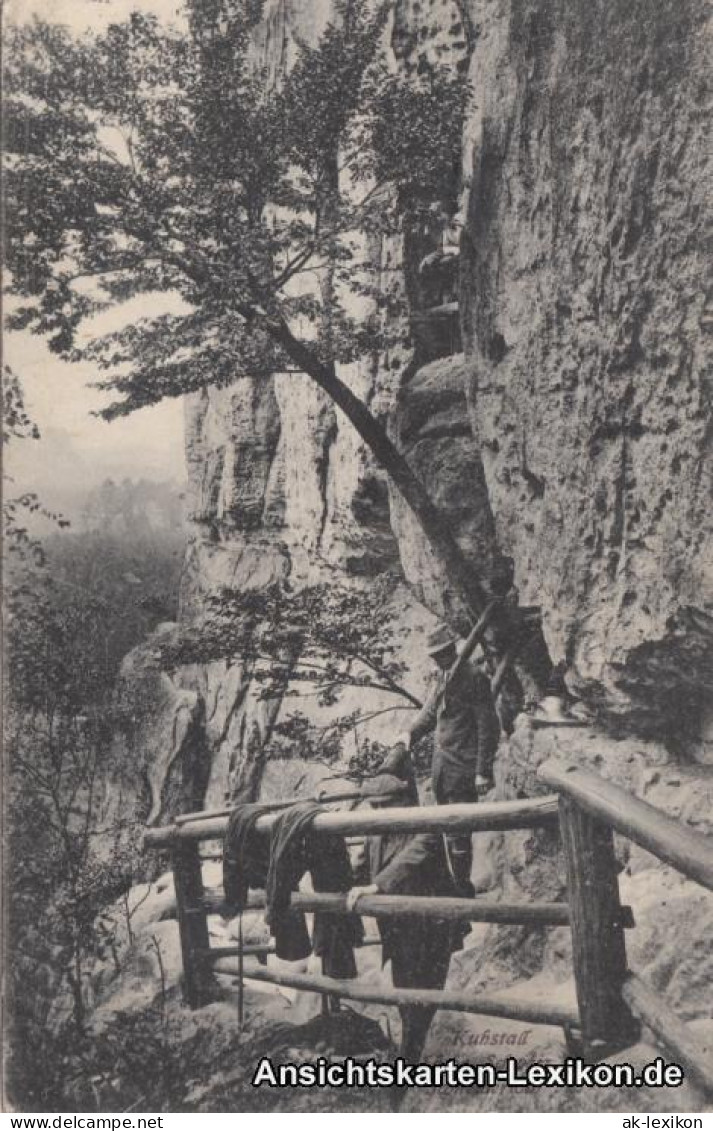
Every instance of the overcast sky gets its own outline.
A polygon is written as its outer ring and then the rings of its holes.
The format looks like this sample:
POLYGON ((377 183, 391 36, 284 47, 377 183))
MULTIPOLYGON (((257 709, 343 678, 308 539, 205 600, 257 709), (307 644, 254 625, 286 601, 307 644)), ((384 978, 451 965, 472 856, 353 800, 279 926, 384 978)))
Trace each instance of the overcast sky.
MULTIPOLYGON (((21 379, 30 416, 40 429, 41 441, 21 441, 9 445, 4 466, 23 488, 53 493, 78 492, 109 476, 119 477, 184 480, 185 475, 183 440, 183 403, 175 398, 108 423, 92 414, 114 398, 92 387, 92 383, 102 376, 93 366, 63 362, 49 352, 44 340, 28 333, 7 334, 5 341, 5 361, 21 379)), ((136 314, 145 312, 145 296, 102 318, 104 328, 123 324, 136 314)))
MULTIPOLYGON (((174 399, 108 424, 91 414, 107 402, 108 396, 89 386, 101 376, 92 366, 69 364, 51 355, 42 339, 24 332, 5 336, 5 362, 13 368, 23 382, 28 410, 43 434, 40 442, 25 441, 11 445, 5 455, 5 469, 22 488, 49 492, 56 498, 91 487, 108 476, 182 480, 186 476, 183 449, 183 403, 174 399)), ((124 19, 133 9, 153 10, 171 21, 178 10, 177 0, 5 0, 5 22, 21 22, 35 16, 67 24, 78 31, 104 27, 110 22, 124 19)), ((146 296, 96 320, 96 329, 111 330, 146 312, 146 296)), ((156 313, 166 307, 166 299, 156 299, 156 313)))
POLYGON ((123 20, 134 10, 152 11, 169 20, 174 20, 180 6, 180 0, 5 0, 6 19, 10 22, 21 22, 36 15, 43 19, 66 24, 76 29, 103 28, 109 23, 123 20))

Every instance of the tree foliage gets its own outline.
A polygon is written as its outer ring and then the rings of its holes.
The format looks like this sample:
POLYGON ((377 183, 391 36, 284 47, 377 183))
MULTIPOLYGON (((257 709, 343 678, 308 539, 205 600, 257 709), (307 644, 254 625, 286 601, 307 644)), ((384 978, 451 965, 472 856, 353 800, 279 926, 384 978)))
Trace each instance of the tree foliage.
MULTIPOLYGON (((4 500, 5 569, 3 594, 5 619, 3 679, 4 739, 10 866, 8 870, 8 922, 13 945, 8 970, 8 991, 12 999, 12 1037, 20 1076, 33 1048, 42 1048, 48 1009, 68 990, 74 1027, 84 1025, 87 965, 111 949, 112 935, 101 919, 102 908, 132 882, 125 826, 138 826, 140 814, 107 828, 101 821, 101 794, 108 774, 118 772, 110 741, 121 716, 114 695, 114 681, 122 658, 158 621, 175 610, 181 545, 175 534, 152 537, 134 517, 138 531, 123 525, 119 536, 112 537, 108 506, 101 509, 102 530, 52 534, 41 539, 18 522, 26 511, 53 519, 35 496, 20 496, 4 500)), ((4 439, 32 441, 40 435, 26 410, 20 382, 15 377, 4 385, 4 439)), ((125 485, 114 493, 115 511, 137 495, 125 485)), ((113 498, 111 490, 99 499, 105 504, 113 498)))
POLYGON ((417 206, 454 168, 467 91, 436 67, 414 86, 381 71, 377 51, 386 9, 361 0, 343 0, 316 48, 303 47, 295 68, 274 78, 256 68, 249 47, 251 26, 260 8, 237 0, 187 1, 188 30, 163 28, 154 17, 138 14, 98 36, 76 40, 58 28, 37 22, 14 31, 7 54, 8 254, 13 290, 24 299, 10 324, 47 335, 51 348, 65 356, 90 358, 107 373, 103 383, 121 396, 103 412, 109 418, 170 396, 249 376, 298 371, 308 375, 346 415, 419 522, 458 604, 452 620, 481 613, 488 596, 425 487, 377 418, 337 371, 339 365, 385 347, 403 334, 400 321, 387 316, 404 303, 398 288, 382 286, 367 250, 368 236, 394 230, 401 217, 393 201, 417 206), (86 344, 77 331, 95 312, 149 291, 173 295, 174 308, 86 344), (406 191, 412 161, 415 190, 406 191))
POLYGON ((204 664, 219 660, 238 660, 247 666, 264 699, 277 700, 281 706, 264 753, 265 760, 300 759, 334 764, 343 757, 345 737, 352 736, 359 751, 348 770, 357 776, 376 764, 386 748, 366 738, 362 730, 373 719, 399 709, 420 707, 420 701, 406 685, 407 668, 400 656, 393 602, 396 578, 385 574, 365 590, 323 584, 295 591, 286 585, 255 594, 226 591, 208 601, 208 616, 197 625, 181 625, 177 638, 161 647, 161 663, 169 671, 187 664, 204 664), (336 711, 349 688, 384 695, 386 706, 336 711), (323 708, 324 723, 318 721, 323 708))
POLYGON ((396 224, 392 185, 403 204, 439 195, 444 168, 450 173, 458 147, 464 100, 463 84, 435 69, 414 85, 386 73, 377 60, 386 8, 372 12, 365 0, 346 1, 316 46, 302 45, 293 70, 273 81, 250 60, 250 28, 261 7, 230 0, 188 3, 186 28, 165 28, 152 16, 138 14, 98 35, 79 38, 40 21, 12 30, 7 54, 8 256, 13 291, 24 299, 9 324, 48 336, 50 348, 66 357, 88 357, 109 374, 105 382, 123 396, 105 413, 109 416, 200 387, 291 368, 290 335, 295 333, 318 361, 349 360, 385 341, 385 319, 353 320, 349 296, 370 294, 382 307, 391 301, 371 284, 361 236, 396 224), (77 331, 84 321, 102 309, 139 294, 160 291, 179 295, 183 311, 146 319, 86 346, 77 331))
MULTIPOLYGON (((36 492, 22 491, 16 494, 12 489, 13 479, 9 474, 3 474, 2 533, 7 565, 13 563, 42 565, 44 558, 43 544, 32 529, 38 519, 60 528, 69 526, 68 519, 44 506, 36 492)), ((38 440, 41 435, 25 406, 24 391, 19 377, 7 366, 3 366, 2 381, 2 434, 4 447, 19 440, 38 440)), ((13 593, 12 580, 5 592, 13 593)))

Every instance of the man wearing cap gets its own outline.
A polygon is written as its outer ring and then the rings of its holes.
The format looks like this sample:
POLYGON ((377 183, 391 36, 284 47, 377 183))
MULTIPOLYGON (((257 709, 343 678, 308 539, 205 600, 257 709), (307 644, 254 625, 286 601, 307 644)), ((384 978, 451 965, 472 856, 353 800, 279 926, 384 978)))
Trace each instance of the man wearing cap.
MULTIPOLYGON (((456 635, 445 625, 441 625, 428 637, 428 652, 439 669, 436 684, 410 730, 402 739, 409 749, 430 731, 435 729, 435 743, 432 767, 432 789, 437 805, 474 802, 492 787, 492 766, 500 735, 500 727, 488 678, 484 672, 473 670, 469 663, 463 664, 455 674, 451 674, 457 658, 456 635)), ((447 843, 450 862, 455 880, 464 893, 471 894, 472 838, 466 834, 447 836, 447 843)))

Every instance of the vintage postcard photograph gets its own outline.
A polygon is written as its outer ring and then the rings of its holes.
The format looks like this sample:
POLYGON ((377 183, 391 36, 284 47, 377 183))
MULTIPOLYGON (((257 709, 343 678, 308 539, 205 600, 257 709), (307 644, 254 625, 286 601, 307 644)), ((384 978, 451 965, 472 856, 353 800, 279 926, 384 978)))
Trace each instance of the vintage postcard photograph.
POLYGON ((26 1127, 190 1130, 199 1121, 296 1114, 458 1115, 486 1121, 582 1117, 612 1128, 713 1129, 713 315, 710 299, 712 7, 704 0, 5 0, 2 12, 2 516, 2 976, 3 1130, 26 1127))

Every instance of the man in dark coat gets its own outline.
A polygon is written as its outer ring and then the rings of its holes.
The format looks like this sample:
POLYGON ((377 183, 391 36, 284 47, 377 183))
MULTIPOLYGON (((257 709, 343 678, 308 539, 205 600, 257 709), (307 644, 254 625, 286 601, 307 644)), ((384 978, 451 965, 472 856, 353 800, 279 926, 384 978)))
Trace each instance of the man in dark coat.
MULTIPOLYGON (((394 833, 368 837, 358 877, 371 880, 364 886, 352 888, 347 897, 347 908, 358 910, 358 899, 365 894, 407 894, 423 896, 454 896, 458 894, 447 861, 442 835, 437 833, 394 833)), ((463 939, 470 929, 468 924, 415 916, 378 919, 382 944, 382 964, 391 961, 393 985, 400 988, 442 989, 446 982, 451 954, 462 947, 463 939)), ((373 806, 382 808, 391 805, 419 805, 415 782, 407 751, 402 747, 391 754, 382 768, 387 771, 364 783, 362 794, 373 806), (396 793, 406 781, 410 790, 404 800, 385 799, 384 795, 396 793)), ((401 1053, 408 1063, 418 1063, 435 1009, 427 1006, 400 1007, 402 1023, 401 1053)))
MULTIPOLYGON (((484 672, 475 670, 467 663, 452 677, 451 672, 457 659, 456 636, 445 626, 441 626, 429 636, 428 650, 439 670, 436 684, 404 740, 409 748, 430 731, 435 729, 435 744, 432 767, 432 788, 437 805, 474 802, 492 787, 492 767, 500 736, 500 726, 488 678, 484 672)), ((463 894, 473 895, 470 877, 472 866, 472 837, 460 834, 448 837, 448 853, 453 874, 463 894)))

